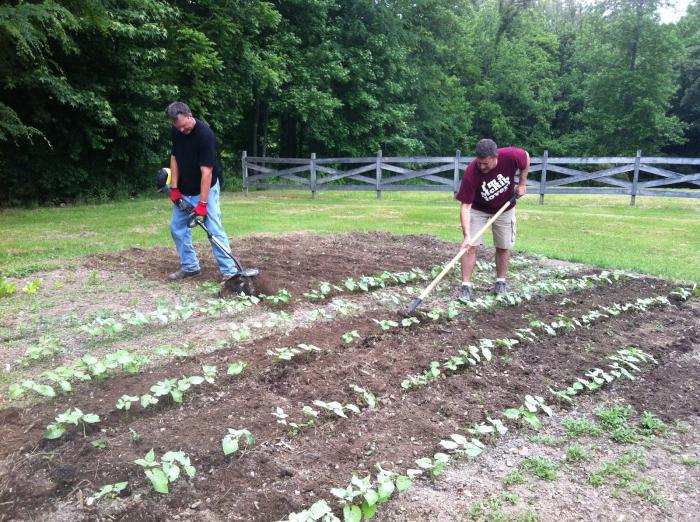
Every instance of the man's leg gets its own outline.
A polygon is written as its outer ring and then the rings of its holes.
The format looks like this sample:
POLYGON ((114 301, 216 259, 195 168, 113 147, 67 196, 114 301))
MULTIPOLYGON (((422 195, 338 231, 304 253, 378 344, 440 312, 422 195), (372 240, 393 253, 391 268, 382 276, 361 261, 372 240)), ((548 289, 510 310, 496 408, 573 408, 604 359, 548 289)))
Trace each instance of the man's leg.
MULTIPOLYGON (((220 184, 217 182, 215 186, 211 188, 208 196, 207 207, 207 215, 205 224, 213 236, 227 248, 230 250, 230 246, 228 237, 222 225, 222 214, 220 206, 220 184)), ((222 274, 225 278, 233 276, 238 270, 233 260, 226 254, 214 243, 210 242, 216 259, 222 274)))
POLYGON ((461 260, 461 265, 462 279, 463 283, 470 283, 474 267, 476 263, 476 247, 471 245, 462 257, 461 260))
POLYGON ((171 233, 175 243, 181 263, 182 271, 188 273, 192 273, 199 272, 200 268, 199 262, 195 251, 192 244, 192 236, 191 229, 187 226, 188 220, 188 214, 174 206, 170 224, 171 233))
POLYGON ((511 250, 507 249, 496 248, 495 262, 496 264, 496 274, 497 278, 505 280, 507 276, 510 256, 511 250))
POLYGON ((496 248, 495 262, 496 264, 496 273, 495 294, 505 294, 507 290, 506 280, 508 271, 510 255, 515 242, 516 226, 514 208, 500 215, 494 224, 492 228, 494 244, 496 248))

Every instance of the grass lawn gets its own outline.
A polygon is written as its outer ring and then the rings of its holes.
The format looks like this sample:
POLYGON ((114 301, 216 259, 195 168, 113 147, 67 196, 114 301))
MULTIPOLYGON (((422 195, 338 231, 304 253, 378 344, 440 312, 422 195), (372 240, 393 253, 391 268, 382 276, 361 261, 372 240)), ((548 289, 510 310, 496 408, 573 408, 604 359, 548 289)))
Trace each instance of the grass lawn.
MULTIPOLYGON (((541 254, 555 258, 700 282, 700 199, 637 197, 637 207, 630 207, 628 196, 563 195, 547 196, 544 205, 539 205, 537 194, 532 194, 518 202, 518 239, 515 250, 541 254)), ((374 192, 321 192, 315 202, 311 200, 309 192, 253 192, 246 198, 240 193, 223 193, 222 200, 225 228, 230 236, 264 233, 272 236, 294 231, 326 233, 383 230, 401 234, 427 233, 456 242, 461 240, 457 203, 449 193, 383 193, 380 201, 376 201, 374 192)), ((143 248, 172 245, 168 225, 171 202, 164 196, 158 199, 142 199, 106 204, 56 208, 18 209, 0 211, 0 275, 21 276, 38 270, 70 265, 78 257, 98 252, 114 251, 137 246, 143 248)), ((196 230, 196 240, 205 240, 203 232, 196 230)), ((388 258, 387 269, 392 267, 388 258)))

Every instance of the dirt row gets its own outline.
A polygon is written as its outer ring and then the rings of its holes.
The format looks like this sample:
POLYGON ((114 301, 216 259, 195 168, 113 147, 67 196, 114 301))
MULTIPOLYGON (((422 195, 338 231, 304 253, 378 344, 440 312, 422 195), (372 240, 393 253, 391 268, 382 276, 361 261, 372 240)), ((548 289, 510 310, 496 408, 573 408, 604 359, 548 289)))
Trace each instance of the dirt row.
POLYGON ((548 386, 561 387, 593 366, 605 365, 605 355, 633 343, 665 362, 684 350, 691 335, 697 335, 697 319, 684 307, 650 311, 641 322, 639 316, 625 315, 607 320, 595 329, 582 329, 512 351, 506 358, 405 394, 399 389, 401 379, 481 338, 511 337, 513 328, 525 327, 531 319, 552 319, 559 313, 575 316, 600 304, 633 301, 638 297, 667 293, 670 285, 651 279, 630 281, 528 303, 524 308, 511 308, 465 317, 449 323, 423 326, 406 332, 367 336, 377 328, 365 316, 316 326, 306 331, 292 331, 289 336, 269 338, 251 345, 187 360, 148 374, 106 381, 69 397, 70 403, 87 411, 108 412, 121 393, 142 393, 162 376, 190 374, 200 365, 243 359, 252 365, 243 377, 205 389, 186 400, 184 407, 163 409, 155 414, 107 414, 100 436, 108 442, 107 450, 96 450, 81 437, 74 436, 62 444, 38 442, 46 421, 56 414, 48 404, 24 412, 8 410, 3 419, 8 429, 1 434, 7 449, 18 448, 20 429, 25 439, 21 450, 9 455, 5 462, 15 468, 18 481, 6 486, 0 502, 9 502, 16 518, 50 512, 57 497, 75 505, 79 492, 93 490, 103 484, 129 479, 132 494, 114 503, 114 513, 82 508, 79 515, 149 520, 170 518, 196 505, 197 518, 248 520, 274 520, 310 504, 331 486, 345 486, 353 471, 366 472, 377 461, 387 469, 412 467, 414 458, 433 455, 437 441, 471 423, 483 420, 485 414, 519 404, 527 392, 545 394, 548 386), (277 446, 287 429, 275 423, 271 413, 278 405, 291 414, 314 399, 360 402, 348 387, 352 382, 380 394, 380 407, 343 420, 326 421, 277 446), (189 483, 182 481, 172 487, 175 494, 164 498, 144 493, 145 477, 131 462, 153 447, 160 453, 174 448, 189 451, 199 475, 189 483), (287 365, 270 365, 264 349, 298 342, 313 342, 325 352, 287 365), (225 459, 218 448, 226 427, 250 429, 256 436, 256 446, 239 457, 225 459), (355 328, 366 336, 364 343, 345 348, 339 340, 340 334, 355 328), (140 443, 134 444, 129 428, 140 434, 140 443))

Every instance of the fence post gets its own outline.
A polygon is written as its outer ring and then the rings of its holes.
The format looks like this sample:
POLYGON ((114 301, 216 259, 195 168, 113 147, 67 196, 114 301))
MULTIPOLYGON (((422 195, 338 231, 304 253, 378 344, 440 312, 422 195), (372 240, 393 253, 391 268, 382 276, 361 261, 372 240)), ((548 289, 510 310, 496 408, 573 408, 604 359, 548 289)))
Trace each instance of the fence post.
POLYGON ((631 189, 631 198, 630 205, 635 207, 636 203, 636 196, 638 188, 639 171, 641 159, 641 149, 638 149, 635 159, 633 179, 631 189))
POLYGON ((310 166, 310 173, 311 175, 310 179, 310 183, 312 194, 312 199, 315 200, 316 198, 317 179, 316 164, 316 153, 311 153, 310 166))
POLYGON ((454 166, 453 181, 453 192, 455 196, 458 192, 459 184, 459 165, 461 157, 461 153, 460 150, 456 150, 454 166))
POLYGON ((382 156, 382 150, 378 149, 377 153, 376 166, 376 199, 379 200, 381 199, 381 190, 382 172, 381 168, 382 156))
POLYGON ((539 200, 539 204, 542 205, 544 204, 544 197, 546 181, 547 172, 548 150, 545 150, 543 154, 542 160, 542 164, 540 184, 539 192, 540 196, 539 200))
POLYGON ((248 178, 247 154, 247 151, 242 151, 242 168, 243 182, 244 194, 247 198, 249 189, 248 178))

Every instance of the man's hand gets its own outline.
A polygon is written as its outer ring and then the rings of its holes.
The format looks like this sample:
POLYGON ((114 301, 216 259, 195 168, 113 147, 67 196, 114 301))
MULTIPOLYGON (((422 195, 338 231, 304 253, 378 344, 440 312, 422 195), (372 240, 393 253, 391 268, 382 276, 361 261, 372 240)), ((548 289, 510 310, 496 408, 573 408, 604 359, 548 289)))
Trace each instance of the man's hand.
POLYGON ((517 184, 515 188, 515 192, 521 197, 525 195, 527 193, 527 189, 526 185, 517 184))
POLYGON ((199 217, 206 217, 207 213, 207 204, 200 201, 196 206, 194 210, 196 216, 199 217))
POLYGON ((169 196, 172 202, 175 204, 181 199, 182 199, 182 195, 179 189, 177 188, 172 188, 171 187, 169 196))
POLYGON ((460 251, 466 249, 471 246, 470 241, 470 237, 468 236, 466 236, 460 246, 460 251))

